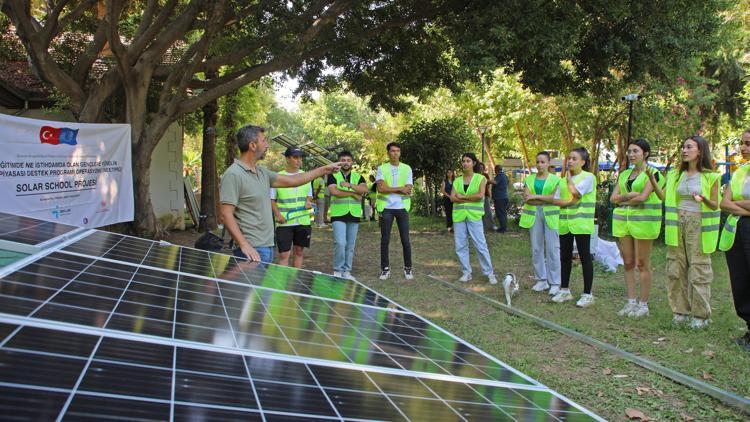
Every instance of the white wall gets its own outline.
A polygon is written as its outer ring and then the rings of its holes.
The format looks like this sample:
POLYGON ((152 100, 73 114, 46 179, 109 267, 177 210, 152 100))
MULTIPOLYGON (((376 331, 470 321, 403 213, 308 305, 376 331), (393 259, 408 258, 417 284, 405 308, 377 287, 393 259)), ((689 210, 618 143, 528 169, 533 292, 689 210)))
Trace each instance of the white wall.
POLYGON ((183 139, 182 128, 175 122, 169 128, 153 152, 150 170, 150 193, 155 215, 164 228, 185 229, 184 215, 185 201, 182 177, 183 169, 182 155, 183 139))

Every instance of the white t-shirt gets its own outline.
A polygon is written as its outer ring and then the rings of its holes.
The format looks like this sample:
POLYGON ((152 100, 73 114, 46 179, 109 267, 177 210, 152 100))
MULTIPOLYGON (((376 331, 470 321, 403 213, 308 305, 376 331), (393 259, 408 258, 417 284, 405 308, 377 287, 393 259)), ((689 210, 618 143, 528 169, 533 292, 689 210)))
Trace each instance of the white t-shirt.
MULTIPOLYGON (((386 199, 385 209, 405 209, 402 199, 402 195, 395 193, 390 193, 386 199)), ((396 183, 398 179, 398 166, 390 165, 391 170, 391 174, 393 182, 396 183)), ((407 174, 406 185, 413 185, 413 177, 411 169, 409 169, 407 174)), ((381 170, 381 167, 379 166, 377 171, 376 178, 376 182, 379 181, 384 180, 381 170)))
POLYGON ((577 190, 581 197, 589 193, 594 191, 595 186, 594 185, 595 180, 593 176, 588 176, 588 175, 578 182, 574 184, 577 190))
MULTIPOLYGON (((276 188, 270 188, 270 200, 276 200, 277 193, 276 188)), ((295 219, 290 222, 282 225, 284 226, 292 226, 299 225, 299 219, 295 219)), ((290 188, 284 188, 287 189, 293 189, 296 198, 300 189, 302 189, 302 185, 298 187, 290 188)), ((313 194, 313 191, 310 183, 307 196, 312 198, 313 194)), ((285 173, 291 175, 302 173, 301 170, 296 173, 285 173)), ((296 217, 297 213, 290 216, 292 217, 296 217)))

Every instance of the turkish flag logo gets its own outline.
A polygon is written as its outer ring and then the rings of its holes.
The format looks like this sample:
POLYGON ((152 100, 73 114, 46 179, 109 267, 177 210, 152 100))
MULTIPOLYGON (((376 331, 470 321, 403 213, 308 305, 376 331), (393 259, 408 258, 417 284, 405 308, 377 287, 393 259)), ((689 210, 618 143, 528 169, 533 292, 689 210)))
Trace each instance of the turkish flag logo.
POLYGON ((62 144, 73 145, 77 145, 77 139, 78 129, 62 128, 56 128, 49 126, 44 126, 40 129, 40 133, 39 135, 41 143, 56 145, 62 144))
POLYGON ((54 145, 58 145, 60 140, 60 135, 61 129, 48 126, 43 126, 41 129, 39 134, 41 143, 45 143, 54 145))

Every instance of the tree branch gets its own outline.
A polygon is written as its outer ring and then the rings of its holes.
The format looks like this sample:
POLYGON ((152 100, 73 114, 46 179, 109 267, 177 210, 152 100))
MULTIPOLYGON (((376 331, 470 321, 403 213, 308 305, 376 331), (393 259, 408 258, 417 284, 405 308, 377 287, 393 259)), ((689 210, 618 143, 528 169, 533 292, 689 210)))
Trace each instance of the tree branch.
POLYGON ((71 76, 80 86, 85 86, 86 80, 93 64, 97 59, 99 55, 106 43, 106 39, 107 23, 105 19, 100 20, 92 41, 88 45, 85 51, 76 62, 71 72, 71 76))

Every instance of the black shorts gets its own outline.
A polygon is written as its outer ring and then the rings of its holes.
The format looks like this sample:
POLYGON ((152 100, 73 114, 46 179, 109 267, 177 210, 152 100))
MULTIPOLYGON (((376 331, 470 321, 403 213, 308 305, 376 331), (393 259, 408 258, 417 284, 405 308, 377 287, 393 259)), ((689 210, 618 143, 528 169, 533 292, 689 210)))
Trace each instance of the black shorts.
POLYGON ((276 227, 276 240, 279 252, 286 252, 291 250, 292 245, 306 247, 310 246, 311 233, 312 231, 310 225, 297 225, 293 226, 276 227))

